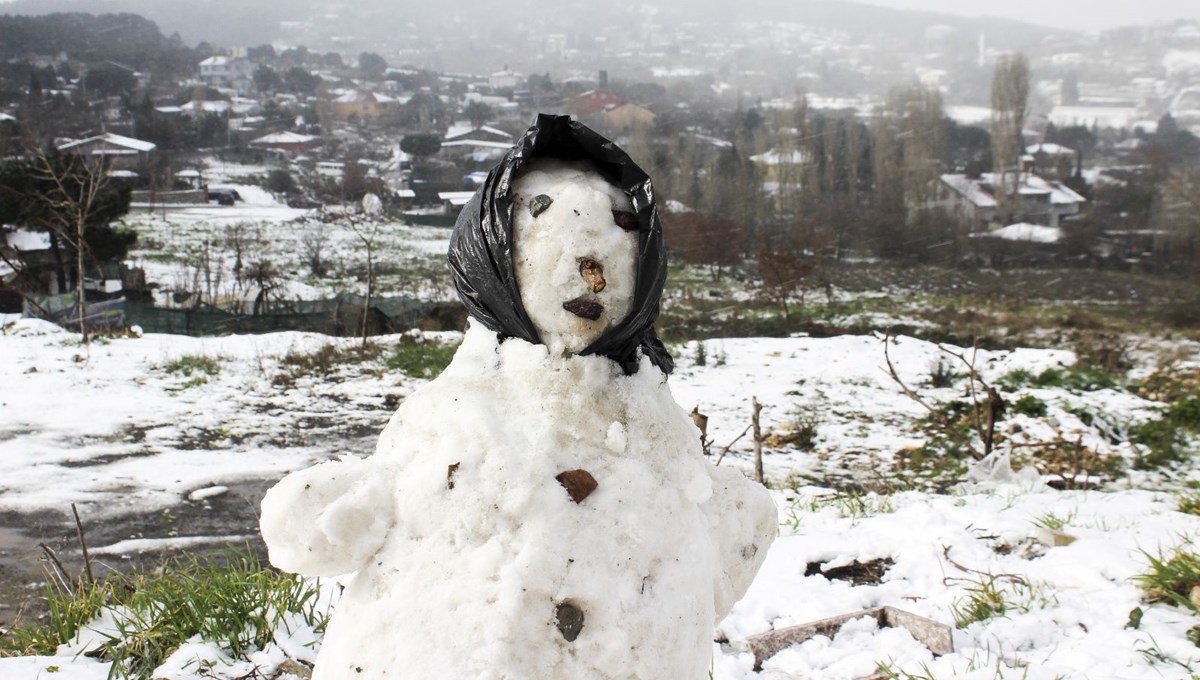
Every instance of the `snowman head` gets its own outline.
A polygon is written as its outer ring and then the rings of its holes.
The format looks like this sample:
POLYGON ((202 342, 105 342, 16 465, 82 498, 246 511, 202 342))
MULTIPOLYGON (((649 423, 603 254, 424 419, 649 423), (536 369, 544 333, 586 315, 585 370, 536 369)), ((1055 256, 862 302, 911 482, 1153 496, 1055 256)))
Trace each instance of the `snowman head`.
POLYGON ((501 341, 511 338, 547 345, 554 354, 601 355, 614 361, 628 374, 636 373, 643 358, 668 375, 674 363, 653 329, 666 276, 666 259, 653 186, 645 172, 616 144, 567 116, 539 114, 531 127, 502 158, 458 216, 451 238, 448 259, 456 289, 474 321, 497 333, 501 341))
POLYGON ((524 173, 514 182, 512 195, 513 261, 521 302, 542 341, 553 355, 577 354, 626 317, 633 304, 638 246, 637 221, 630 198, 586 161, 566 162, 554 159, 539 159, 527 166, 524 173))

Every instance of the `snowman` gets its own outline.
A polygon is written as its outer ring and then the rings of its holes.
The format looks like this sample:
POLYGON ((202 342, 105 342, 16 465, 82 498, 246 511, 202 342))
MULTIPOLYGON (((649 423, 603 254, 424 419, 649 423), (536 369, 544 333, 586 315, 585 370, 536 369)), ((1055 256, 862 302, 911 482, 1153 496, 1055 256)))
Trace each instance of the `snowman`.
POLYGON ((472 315, 464 340, 446 371, 407 398, 382 432, 374 456, 326 462, 285 477, 263 498, 261 528, 273 565, 311 577, 354 573, 331 619, 314 668, 314 680, 381 678, 611 679, 688 680, 709 677, 713 629, 748 587, 777 531, 777 513, 767 491, 734 469, 714 467, 702 454, 697 429, 666 386, 672 361, 653 331, 665 274, 661 227, 650 180, 617 146, 568 117, 542 115, 494 170, 459 217, 451 242, 450 262, 458 292, 472 315))

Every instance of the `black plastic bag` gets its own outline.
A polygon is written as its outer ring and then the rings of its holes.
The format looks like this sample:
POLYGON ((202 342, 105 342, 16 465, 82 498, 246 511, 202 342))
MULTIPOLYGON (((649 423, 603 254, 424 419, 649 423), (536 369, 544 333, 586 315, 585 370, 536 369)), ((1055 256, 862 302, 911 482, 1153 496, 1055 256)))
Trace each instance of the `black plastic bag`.
POLYGON ((672 371, 673 361, 653 329, 666 276, 666 259, 663 243, 662 227, 650 178, 632 159, 612 142, 568 116, 539 114, 535 122, 496 166, 458 216, 451 239, 448 257, 457 292, 472 317, 504 338, 516 337, 539 345, 540 339, 521 302, 512 257, 511 186, 524 167, 534 159, 553 158, 568 161, 586 160, 592 162, 600 173, 630 196, 638 222, 639 247, 634 298, 630 313, 580 353, 603 355, 619 363, 628 375, 638 370, 638 348, 666 375, 672 371))

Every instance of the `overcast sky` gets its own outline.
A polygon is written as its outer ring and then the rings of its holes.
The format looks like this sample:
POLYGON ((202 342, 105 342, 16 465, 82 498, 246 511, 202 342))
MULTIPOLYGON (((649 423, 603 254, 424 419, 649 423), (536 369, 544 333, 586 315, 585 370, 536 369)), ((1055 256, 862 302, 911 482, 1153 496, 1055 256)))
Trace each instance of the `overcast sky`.
MULTIPOLYGON (((1096 31, 1128 25, 1143 25, 1180 18, 1200 20, 1200 0, 855 0, 864 3, 899 8, 931 11, 968 16, 995 16, 1022 20, 1030 23, 1088 31, 1096 31)), ((687 0, 648 0, 648 4, 668 4, 687 0)), ((249 3, 277 3, 282 0, 245 0, 249 3)), ((105 3, 97 2, 95 11, 105 11, 105 3)), ((0 0, 1 7, 13 0, 0 0)))
POLYGON ((1089 31, 1097 31, 1124 25, 1147 24, 1178 18, 1200 19, 1200 0, 936 0, 861 0, 873 4, 891 7, 935 11, 961 15, 987 15, 1018 19, 1037 24, 1089 31))

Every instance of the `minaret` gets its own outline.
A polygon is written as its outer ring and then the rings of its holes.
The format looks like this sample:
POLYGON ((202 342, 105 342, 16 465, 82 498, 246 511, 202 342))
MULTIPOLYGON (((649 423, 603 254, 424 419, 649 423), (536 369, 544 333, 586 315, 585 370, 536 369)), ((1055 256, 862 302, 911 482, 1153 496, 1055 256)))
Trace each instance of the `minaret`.
POLYGON ((983 68, 985 64, 986 42, 984 33, 981 30, 978 40, 978 48, 977 65, 979 68, 983 68))

